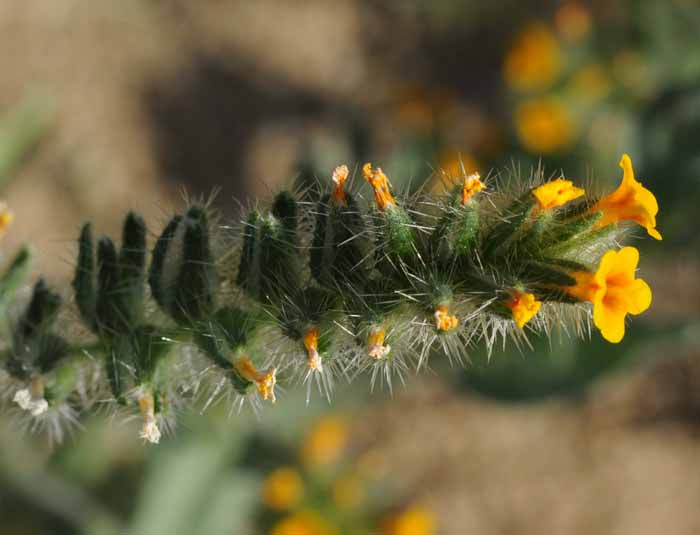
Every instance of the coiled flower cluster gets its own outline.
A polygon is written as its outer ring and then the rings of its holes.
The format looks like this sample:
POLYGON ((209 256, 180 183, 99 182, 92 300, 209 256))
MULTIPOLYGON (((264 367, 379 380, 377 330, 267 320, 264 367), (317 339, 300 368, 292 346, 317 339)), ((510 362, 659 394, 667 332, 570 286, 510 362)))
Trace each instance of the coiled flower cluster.
MULTIPOLYGON (((482 340, 489 350, 498 339, 510 337, 518 344, 527 344, 527 331, 549 334, 558 326, 580 335, 588 334, 590 316, 604 338, 614 343, 624 336, 626 314, 639 314, 649 307, 652 293, 644 281, 635 277, 639 255, 635 247, 620 247, 628 221, 643 226, 652 237, 660 239, 655 220, 658 209, 654 196, 635 179, 629 156, 621 158, 624 175, 620 188, 605 197, 592 196, 563 177, 546 182, 539 174, 513 191, 475 175, 445 178, 449 185, 444 194, 399 196, 382 169, 366 163, 359 172, 374 197, 366 200, 346 165, 335 168, 327 190, 312 201, 286 191, 275 196, 269 207, 250 209, 234 236, 206 205, 194 204, 172 218, 149 249, 144 219, 132 212, 126 217, 120 247, 106 235, 94 241, 90 223, 81 230, 71 303, 39 279, 26 306, 17 306, 0 357, 9 406, 22 413, 33 427, 45 427, 59 435, 62 423, 75 423, 78 413, 100 406, 141 416, 141 436, 153 444, 174 427, 178 411, 191 405, 227 400, 232 410, 247 403, 257 410, 265 402, 277 402, 279 386, 296 381, 306 384, 308 400, 315 389, 330 400, 334 382, 364 374, 388 385, 436 359, 466 362, 471 347, 482 340)), ((18 257, 2 278, 0 295, 7 301, 27 260, 18 257)))

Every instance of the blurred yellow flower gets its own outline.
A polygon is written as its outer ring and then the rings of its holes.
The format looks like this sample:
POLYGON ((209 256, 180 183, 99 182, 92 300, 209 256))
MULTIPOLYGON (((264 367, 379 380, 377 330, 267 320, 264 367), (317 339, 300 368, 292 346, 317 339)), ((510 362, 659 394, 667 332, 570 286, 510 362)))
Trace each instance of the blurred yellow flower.
POLYGON ((304 510, 284 518, 275 524, 270 531, 271 535, 336 535, 340 532, 318 513, 311 510, 304 510))
POLYGON ((594 323, 606 340, 613 343, 621 341, 625 333, 625 318, 627 314, 639 315, 651 305, 652 293, 650 288, 644 280, 635 278, 635 272, 639 259, 639 251, 633 247, 626 247, 618 251, 610 250, 603 255, 596 273, 578 272, 572 274, 577 282, 576 286, 569 288, 568 292, 575 297, 593 303, 594 307, 593 314, 594 323))
POLYGON ((304 463, 311 465, 326 465, 337 461, 342 453, 347 441, 348 431, 346 424, 341 418, 334 416, 326 416, 317 421, 311 430, 304 439, 301 449, 301 458, 304 463))
POLYGON ((591 64, 581 69, 572 76, 572 88, 580 98, 589 101, 597 101, 605 98, 610 94, 611 88, 611 81, 605 68, 599 64, 591 64))
POLYGON ((471 176, 479 173, 480 165, 474 156, 468 153, 463 153, 453 150, 443 151, 439 158, 439 169, 433 179, 433 193, 438 194, 445 193, 445 191, 451 191, 456 183, 462 182, 462 178, 471 176))
POLYGON ((526 91, 546 88, 556 80, 561 70, 562 63, 560 46, 554 33, 545 24, 534 24, 523 31, 518 37, 506 56, 504 67, 504 76, 507 83, 511 88, 526 91))
POLYGON ((663 239, 656 227, 656 216, 658 212, 658 203, 652 192, 645 188, 635 178, 631 158, 625 153, 620 160, 620 166, 623 170, 623 179, 617 190, 602 199, 591 208, 591 212, 600 211, 604 212, 602 217, 595 226, 599 228, 621 221, 634 221, 646 229, 649 235, 658 240, 663 239))
POLYGON ((4 236, 7 230, 14 220, 14 215, 12 211, 10 211, 6 204, 0 200, 0 239, 4 236))
POLYGON ((263 485, 263 501, 269 508, 280 511, 292 509, 298 505, 303 497, 304 489, 303 481, 298 471, 291 467, 283 467, 275 470, 268 475, 263 485))
POLYGON ((587 7, 580 2, 574 1, 570 1, 562 4, 556 11, 554 17, 555 25, 558 32, 566 39, 570 41, 578 41, 587 35, 591 28, 591 15, 587 7))
POLYGON ((505 304, 512 312, 513 318, 519 328, 523 328, 538 312, 542 304, 541 302, 536 300, 534 294, 514 291, 510 300, 506 301, 505 304))
POLYGON ((337 507, 343 509, 349 509, 357 506, 361 501, 363 497, 363 490, 361 480, 354 474, 349 474, 339 478, 333 483, 332 490, 333 499, 337 507))
POLYGON ((526 149, 534 153, 549 154, 570 146, 577 136, 577 130, 571 116, 566 108, 558 99, 550 97, 544 97, 530 100, 519 105, 515 112, 516 130, 521 142, 526 149))
POLYGON ((532 192, 537 201, 540 210, 545 210, 554 208, 565 204, 580 197, 586 193, 584 189, 573 186, 573 182, 559 177, 558 179, 548 182, 536 188, 532 192))
POLYGON ((414 506, 385 520, 382 525, 382 531, 383 535, 434 535, 437 531, 437 525, 435 517, 433 513, 426 509, 418 506, 414 506))

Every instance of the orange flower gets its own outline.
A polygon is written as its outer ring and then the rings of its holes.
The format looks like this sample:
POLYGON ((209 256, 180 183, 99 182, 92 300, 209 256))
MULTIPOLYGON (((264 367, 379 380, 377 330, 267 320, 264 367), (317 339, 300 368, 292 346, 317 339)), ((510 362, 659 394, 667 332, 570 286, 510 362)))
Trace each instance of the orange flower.
POLYGON ((379 209, 384 210, 385 208, 395 206, 396 202, 390 191, 388 180, 386 176, 380 168, 372 169, 371 163, 366 163, 363 167, 363 174, 365 179, 372 187, 374 191, 375 200, 379 209))
POLYGON ((610 250, 603 255, 596 273, 582 272, 572 273, 578 283, 567 290, 571 295, 585 301, 590 301, 594 306, 593 315, 594 323, 606 340, 613 343, 621 342, 625 332, 625 316, 628 314, 639 315, 651 305, 652 293, 647 283, 641 279, 635 279, 635 272, 639 259, 639 251, 633 247, 626 247, 618 251, 610 250))
POLYGON ((515 89, 527 91, 544 88, 552 84, 560 74, 562 64, 560 47, 556 37, 548 27, 543 24, 535 24, 523 31, 507 54, 504 65, 504 76, 508 85, 515 89))
POLYGON ((617 190, 602 199, 592 207, 591 212, 602 211, 603 215, 596 225, 597 229, 621 221, 633 221, 646 228, 649 235, 658 240, 663 239, 656 227, 656 216, 658 212, 658 204, 654 195, 639 182, 635 178, 631 160, 628 155, 624 153, 619 164, 624 173, 622 181, 617 190))
POLYGON ((434 314, 434 316, 436 329, 439 331, 447 331, 455 329, 458 325, 458 320, 456 316, 449 314, 449 310, 447 306, 443 305, 438 305, 434 314))
POLYGON ((304 439, 301 451, 301 457, 304 463, 310 465, 328 465, 338 460, 344 449, 347 441, 348 431, 346 424, 341 418, 332 416, 326 416, 318 421, 304 439))
POLYGON ((334 182, 335 186, 334 190, 332 194, 332 199, 338 204, 346 205, 346 200, 343 186, 348 177, 349 171, 348 167, 346 165, 342 165, 335 168, 332 175, 332 181, 334 182))
POLYGON ((542 304, 541 302, 536 300, 534 294, 515 291, 512 294, 512 298, 504 303, 512 312, 513 318, 519 328, 523 328, 538 312, 542 304))
POLYGON ((271 508, 279 511, 291 509, 298 505, 304 492, 302 479, 298 471, 290 467, 283 467, 275 470, 266 478, 263 487, 263 500, 266 505, 271 508))
POLYGON ((560 178, 544 184, 534 189, 532 193, 537 200, 540 209, 545 210, 564 205, 570 201, 580 197, 586 193, 584 189, 573 186, 573 182, 560 178))
POLYGON ((4 236, 7 230, 14 220, 14 216, 13 212, 9 210, 7 206, 4 202, 0 201, 0 239, 4 236))
POLYGON ((572 41, 577 41, 584 37, 589 33, 591 26, 591 15, 587 8, 582 4, 576 1, 572 1, 564 4, 555 11, 555 25, 560 34, 566 39, 572 41))
POLYGON ((337 535, 339 531, 318 513, 318 512, 311 510, 301 511, 282 519, 273 526, 271 530, 271 535, 337 535))
POLYGON ((385 535, 433 535, 436 531, 436 522, 434 514, 430 511, 422 507, 414 506, 400 513, 393 516, 384 521, 381 532, 385 535))
POLYGON ((544 97, 530 100, 519 105, 515 113, 516 130, 519 138, 524 147, 531 152, 546 154, 553 153, 569 146, 575 140, 577 133, 575 124, 568 110, 558 99, 551 97, 544 97))
POLYGON ((258 371, 251 360, 246 356, 235 361, 234 366, 243 378, 251 382, 255 383, 261 396, 265 400, 270 400, 273 404, 276 401, 274 389, 276 384, 276 367, 266 371, 258 371))

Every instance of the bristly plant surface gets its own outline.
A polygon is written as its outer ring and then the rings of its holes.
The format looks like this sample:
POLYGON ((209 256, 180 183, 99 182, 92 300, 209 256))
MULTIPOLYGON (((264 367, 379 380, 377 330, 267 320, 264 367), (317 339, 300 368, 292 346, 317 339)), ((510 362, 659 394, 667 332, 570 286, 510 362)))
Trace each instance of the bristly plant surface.
MULTIPOLYGON (((133 212, 126 217, 120 245, 107 236, 94 240, 90 223, 79 234, 73 305, 64 306, 62 297, 39 279, 27 304, 11 316, 0 358, 7 397, 32 428, 47 428, 58 439, 65 423, 75 423, 78 412, 106 406, 142 414, 142 438, 158 443, 162 431, 174 428, 177 411, 197 402, 205 409, 212 401, 227 400, 233 409, 247 402, 257 410, 263 401, 275 402, 277 383, 300 381, 329 399, 335 379, 352 379, 364 372, 391 387, 394 379, 427 366, 430 359, 446 358, 455 363, 467 363, 470 345, 485 340, 489 352, 495 341, 510 337, 518 345, 528 346, 527 330, 551 335, 554 328, 583 337, 590 331, 589 317, 611 343, 623 339, 626 314, 641 314, 651 303, 649 285, 634 276, 639 257, 635 247, 618 248, 628 220, 640 225, 658 240, 656 198, 635 179, 629 156, 621 158, 624 177, 617 191, 598 199, 562 177, 545 183, 541 173, 507 190, 473 175, 448 178, 444 193, 396 197, 383 170, 367 164, 360 171, 373 190, 374 202, 367 202, 348 185, 349 169, 341 165, 333 171, 331 188, 315 203, 288 192, 279 193, 268 207, 249 210, 236 237, 218 223, 207 205, 193 205, 171 219, 149 251, 144 220, 133 212)), ((14 261, 0 281, 0 302, 8 301, 26 264, 25 252, 14 261)))

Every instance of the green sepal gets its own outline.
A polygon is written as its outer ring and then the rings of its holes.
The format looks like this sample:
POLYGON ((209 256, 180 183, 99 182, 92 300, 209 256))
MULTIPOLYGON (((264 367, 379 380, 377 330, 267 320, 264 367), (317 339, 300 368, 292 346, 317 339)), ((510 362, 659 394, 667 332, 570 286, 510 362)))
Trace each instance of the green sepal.
POLYGON ((524 261, 522 265, 519 276, 522 280, 528 284, 536 284, 562 286, 573 286, 577 283, 574 278, 557 267, 552 266, 542 262, 534 261, 524 261))
POLYGON ((13 259, 0 278, 0 314, 4 309, 13 297, 16 291, 24 282, 28 275, 31 256, 28 247, 22 247, 13 259))
POLYGON ((210 246, 209 232, 206 214, 202 208, 193 207, 188 210, 183 223, 184 229, 181 264, 173 290, 175 294, 175 302, 171 312, 178 323, 187 324, 204 319, 214 312, 216 291, 218 286, 218 276, 210 246))
POLYGON ((124 314, 119 301, 119 268, 117 252, 114 243, 109 237, 103 236, 97 241, 97 262, 98 282, 96 308, 95 313, 99 330, 104 335, 110 336, 128 326, 128 319, 124 314))
POLYGON ((536 299, 543 302, 554 302, 570 304, 580 303, 582 301, 568 293, 565 289, 544 285, 533 284, 528 289, 534 294, 536 299))
POLYGON ((251 295, 262 302, 277 301, 286 294, 302 285, 302 271, 301 256, 297 248, 296 233, 288 226, 290 222, 284 223, 272 214, 267 215, 269 216, 262 219, 260 227, 260 256, 259 264, 260 282, 259 293, 251 295))
POLYGON ((78 241, 78 255, 74 278, 72 283, 77 307, 83 321, 91 330, 95 331, 97 327, 96 314, 95 265, 92 233, 90 224, 86 223, 82 228, 78 241))
POLYGON ((146 227, 142 217, 130 211, 126 218, 123 229, 122 245, 119 258, 119 297, 123 311, 129 315, 130 323, 135 324, 139 322, 142 315, 144 296, 146 250, 146 227))
POLYGON ((553 222, 552 226, 549 232, 542 236, 539 245, 539 249, 545 249, 562 244, 568 244, 573 248, 577 247, 577 238, 590 230, 603 216, 603 212, 598 211, 565 220, 553 222))
POLYGON ((323 331, 323 325, 332 321, 332 312, 336 306, 336 295, 328 290, 316 287, 309 287, 290 294, 289 299, 279 303, 275 312, 277 320, 282 331, 286 336, 299 341, 310 326, 319 326, 319 331, 323 331))
POLYGON ((41 278, 34 286, 32 297, 29 304, 20 318, 13 331, 12 348, 5 366, 10 374, 23 380, 28 379, 34 373, 44 373, 52 370, 60 360, 68 355, 68 345, 63 338, 55 335, 50 332, 59 310, 61 302, 60 296, 50 290, 41 278))
POLYGON ((478 203, 473 202, 469 202, 461 208, 457 217, 454 223, 452 234, 454 243, 454 253, 459 258, 468 257, 472 253, 478 236, 480 220, 478 203))
POLYGON ((18 322, 16 332, 23 340, 27 340, 48 333, 48 332, 57 316, 62 300, 60 295, 50 290, 43 279, 39 279, 34 286, 32 296, 28 306, 18 322))
POLYGON ((350 194, 345 194, 345 205, 340 205, 331 199, 331 195, 326 195, 317 205, 316 218, 309 263, 312 276, 323 286, 337 288, 346 282, 358 284, 367 277, 366 270, 362 264, 366 254, 365 234, 365 226, 356 203, 350 194))
POLYGON ((509 250, 512 245, 521 235, 523 228, 531 216, 536 205, 536 202, 531 192, 528 192, 516 200, 510 205, 502 219, 491 228, 483 242, 483 250, 485 258, 493 258, 502 256, 509 250))
POLYGON ((415 236, 413 230, 414 224, 407 212, 403 208, 396 206, 385 208, 384 215, 385 226, 379 230, 382 236, 382 244, 385 251, 394 257, 404 258, 413 253, 415 245, 415 236))
POLYGON ((260 282, 259 277, 260 273, 259 264, 259 253, 258 232, 260 217, 260 213, 254 210, 248 216, 243 229, 243 240, 236 284, 254 296, 259 295, 260 282))
POLYGON ((195 342, 203 351, 207 357, 220 367, 224 369, 231 369, 232 365, 231 357, 233 353, 246 345, 251 338, 256 328, 260 326, 261 320, 245 310, 235 307, 224 307, 216 312, 213 317, 201 323, 196 330, 195 342))
POLYGON ((172 306, 174 299, 172 288, 174 281, 174 277, 167 278, 165 271, 166 261, 172 243, 182 222, 183 218, 181 215, 176 215, 168 223, 159 237, 153 249, 148 281, 151 289, 151 294, 158 305, 167 313, 171 313, 172 306))

